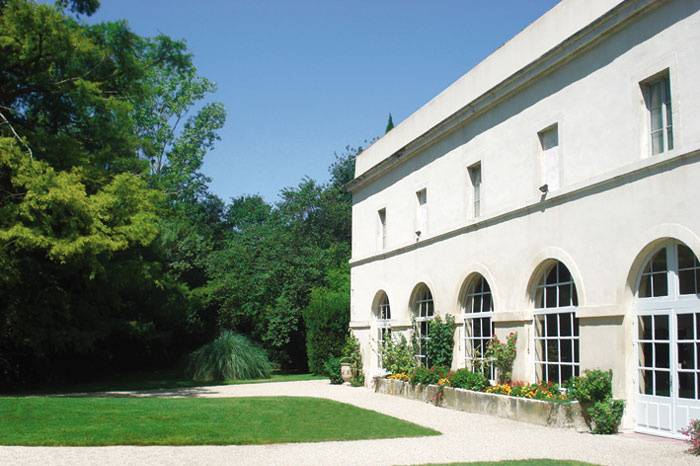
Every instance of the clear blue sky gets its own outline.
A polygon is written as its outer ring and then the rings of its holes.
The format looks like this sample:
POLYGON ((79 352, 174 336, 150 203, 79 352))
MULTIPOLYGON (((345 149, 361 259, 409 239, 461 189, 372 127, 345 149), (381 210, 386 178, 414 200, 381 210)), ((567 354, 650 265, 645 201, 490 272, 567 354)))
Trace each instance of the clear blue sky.
POLYGON ((328 168, 334 153, 383 133, 389 111, 397 124, 555 4, 557 0, 444 0, 440 1, 398 0, 247 0, 102 0, 102 7, 90 21, 126 19, 134 31, 145 36, 161 33, 186 40, 201 74, 219 84, 213 99, 224 103, 228 116, 220 141, 205 162, 204 172, 212 178, 211 189, 225 200, 243 194, 257 193, 274 202, 281 187, 296 185, 305 175, 323 181, 328 180, 328 168))

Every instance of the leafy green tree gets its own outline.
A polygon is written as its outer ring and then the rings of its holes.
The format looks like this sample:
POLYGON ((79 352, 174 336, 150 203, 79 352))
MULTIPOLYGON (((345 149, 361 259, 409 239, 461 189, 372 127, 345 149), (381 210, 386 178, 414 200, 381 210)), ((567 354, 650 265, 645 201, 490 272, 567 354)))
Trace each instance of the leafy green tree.
POLYGON ((326 361, 341 354, 344 338, 347 333, 350 314, 350 294, 349 271, 346 264, 342 267, 328 272, 328 286, 312 289, 308 305, 304 310, 303 315, 306 332, 306 347, 309 370, 317 374, 323 374, 326 361))

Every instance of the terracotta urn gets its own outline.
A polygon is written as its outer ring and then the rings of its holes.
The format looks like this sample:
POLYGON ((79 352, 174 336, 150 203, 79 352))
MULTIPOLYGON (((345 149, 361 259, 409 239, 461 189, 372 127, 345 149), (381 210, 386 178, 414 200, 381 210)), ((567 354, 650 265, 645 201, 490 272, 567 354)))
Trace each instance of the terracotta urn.
POLYGON ((353 372, 352 367, 350 363, 341 363, 341 376, 343 380, 345 383, 349 383, 353 376, 353 372))

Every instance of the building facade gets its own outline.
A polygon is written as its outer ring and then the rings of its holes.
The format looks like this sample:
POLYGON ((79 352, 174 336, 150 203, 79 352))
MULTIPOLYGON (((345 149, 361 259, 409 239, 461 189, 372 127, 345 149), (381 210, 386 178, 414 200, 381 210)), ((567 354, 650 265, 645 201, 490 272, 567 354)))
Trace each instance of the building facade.
POLYGON ((700 52, 700 0, 564 0, 363 152, 357 159, 355 179, 348 186, 353 195, 352 292, 351 329, 361 342, 367 380, 383 371, 378 353, 382 340, 401 333, 427 337, 427 323, 437 315, 453 314, 456 322, 453 368, 469 366, 480 357, 491 336, 518 332, 514 379, 527 381, 548 380, 561 382, 590 368, 613 369, 614 396, 627 400, 623 428, 676 437, 692 418, 700 418, 700 137, 700 52))

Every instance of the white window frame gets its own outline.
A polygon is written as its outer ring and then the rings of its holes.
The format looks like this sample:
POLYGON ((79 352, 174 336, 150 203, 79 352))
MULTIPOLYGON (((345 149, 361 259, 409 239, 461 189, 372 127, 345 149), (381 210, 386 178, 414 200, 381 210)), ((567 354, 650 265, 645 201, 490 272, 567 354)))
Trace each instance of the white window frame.
POLYGON ((678 257, 678 250, 679 246, 688 247, 677 241, 670 241, 650 254, 638 278, 636 286, 637 293, 635 327, 635 343, 638 347, 635 365, 636 370, 637 392, 643 395, 648 395, 640 391, 643 389, 641 371, 664 372, 669 372, 670 392, 669 396, 657 395, 656 384, 656 376, 652 377, 653 383, 651 396, 661 396, 678 400, 700 400, 700 384, 698 380, 700 376, 700 348, 700 335, 697 331, 698 308, 700 304, 700 294, 696 293, 680 294, 680 272, 690 270, 694 271, 694 280, 700 272, 700 265, 695 255, 693 267, 680 268, 678 257), (669 339, 657 339, 653 333, 651 339, 639 338, 639 319, 648 316, 653 319, 657 316, 668 316, 669 339), (666 276, 666 295, 643 297, 639 295, 642 281, 651 273, 657 274, 662 273, 666 276), (678 345, 695 343, 694 360, 694 369, 673 368, 678 345), (694 314, 695 334, 693 339, 682 339, 676 338, 678 315, 694 314), (696 377, 695 398, 681 398, 679 377, 680 373, 694 373, 696 377), (657 367, 655 363, 657 344, 670 344, 669 361, 669 368, 657 367), (649 272, 649 265, 660 251, 665 251, 666 259, 666 270, 649 272), (651 365, 647 364, 642 365, 639 359, 639 345, 652 343, 651 348, 652 360, 651 365))
POLYGON ((560 188, 561 184, 561 141, 559 123, 557 122, 546 127, 538 132, 538 137, 540 145, 540 162, 542 186, 547 185, 547 191, 554 191, 560 188), (556 143, 551 145, 550 137, 553 133, 556 139, 556 143))
MULTIPOLYGON (((471 280, 465 296, 464 304, 464 336, 465 358, 465 367, 473 370, 475 361, 483 362, 487 361, 485 351, 494 335, 493 314, 493 296, 488 281, 481 275, 479 274, 471 280), (479 336, 474 336, 472 329, 478 320, 480 332, 479 336), (480 342, 483 353, 479 355, 474 355, 474 349, 480 342), (488 303, 488 310, 484 310, 484 300, 485 296, 489 296, 488 303), (487 321, 488 336, 484 336, 484 322, 487 321), (475 311, 476 307, 480 310, 475 311), (475 306, 478 301, 479 305, 475 306)), ((495 369, 493 363, 489 361, 488 366, 488 371, 485 375, 491 380, 495 380, 495 369)))
POLYGON ((382 208, 377 211, 377 244, 379 250, 383 250, 386 248, 387 232, 387 225, 386 208, 382 208))
POLYGON ((416 228, 415 232, 418 240, 419 239, 426 236, 428 228, 428 209, 427 188, 422 188, 416 192, 416 228))
POLYGON ((428 286, 423 286, 417 293, 413 309, 417 335, 416 341, 418 345, 415 352, 419 363, 425 365, 429 363, 426 357, 426 344, 429 339, 429 322, 433 320, 435 316, 433 295, 428 286), (426 329, 425 335, 421 328, 424 324, 426 329))
POLYGON ((481 214, 482 194, 481 186, 483 179, 482 165, 481 162, 477 162, 468 168, 469 177, 471 182, 472 190, 472 218, 475 219, 479 218, 481 214))
POLYGON ((375 314, 376 319, 378 358, 378 367, 383 369, 382 359, 382 355, 381 353, 384 346, 384 342, 388 339, 391 339, 391 313, 389 300, 387 294, 384 292, 378 304, 375 314))
POLYGON ((576 311, 578 304, 576 285, 569 269, 561 261, 556 261, 542 272, 535 289, 535 307, 533 319, 534 359, 535 373, 539 381, 551 381, 560 385, 569 379, 562 379, 562 367, 571 366, 571 377, 580 375, 580 345, 579 326, 576 311), (567 305, 560 305, 560 292, 563 287, 569 287, 569 301, 567 305), (570 345, 571 349, 571 362, 562 360, 562 343, 570 345), (548 361, 547 349, 550 344, 556 344, 557 350, 557 359, 553 361, 548 361), (569 335, 561 336, 562 324, 561 320, 564 315, 569 315, 569 335), (556 319, 556 335, 547 335, 548 324, 550 319, 556 319), (560 265, 568 270, 570 279, 562 281, 560 277, 560 265), (554 297, 556 306, 547 307, 548 294, 555 293, 554 297), (556 380, 549 376, 549 366, 557 366, 557 375, 556 380), (547 277, 553 269, 556 274, 554 283, 546 283, 547 277), (538 302, 538 296, 542 292, 542 308, 538 302), (538 321, 543 322, 540 328, 538 321))
POLYGON ((643 81, 641 84, 644 96, 645 105, 647 113, 647 134, 649 146, 649 152, 651 156, 663 154, 673 149, 675 137, 673 131, 673 108, 671 83, 669 70, 667 69, 656 75, 643 81), (661 127, 654 130, 654 116, 652 106, 653 91, 658 85, 659 93, 661 120, 661 127), (657 133, 661 133, 661 144, 659 150, 655 152, 654 145, 654 138, 657 133))

